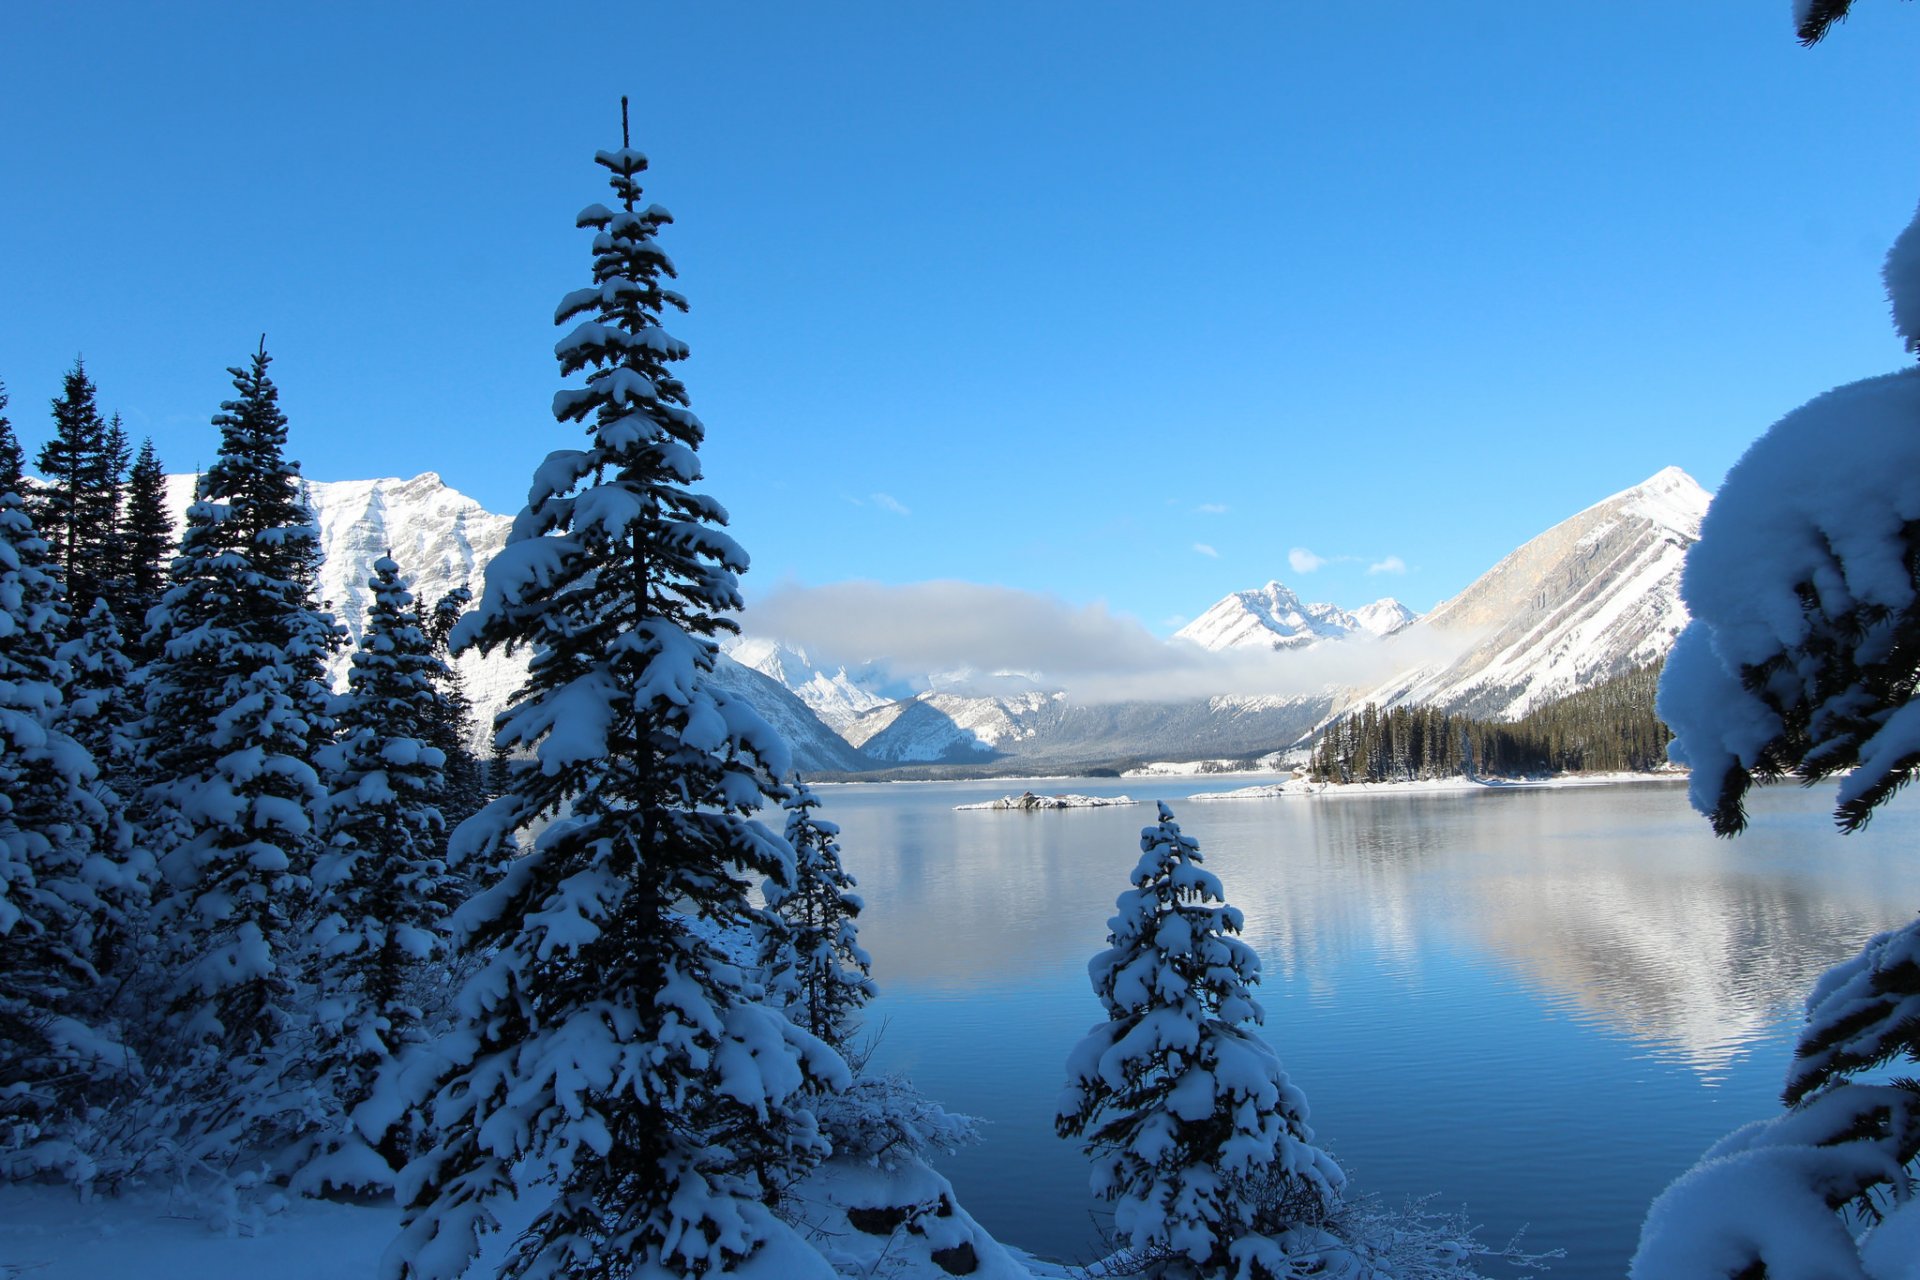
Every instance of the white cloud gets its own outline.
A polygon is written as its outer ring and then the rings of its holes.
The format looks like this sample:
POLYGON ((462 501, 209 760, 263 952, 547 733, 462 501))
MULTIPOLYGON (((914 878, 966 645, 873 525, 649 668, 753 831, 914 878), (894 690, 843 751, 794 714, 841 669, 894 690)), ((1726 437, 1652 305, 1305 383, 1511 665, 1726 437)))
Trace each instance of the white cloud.
POLYGON ((1161 640, 1134 618, 1112 614, 1104 604, 1075 605, 1052 595, 950 580, 897 585, 858 580, 819 587, 783 586, 751 604, 740 621, 749 634, 776 637, 800 645, 822 666, 880 661, 896 678, 912 680, 938 672, 986 672, 965 682, 967 691, 985 693, 1041 688, 1062 690, 1080 702, 1177 701, 1225 694, 1287 696, 1321 693, 1329 686, 1371 686, 1415 665, 1448 659, 1475 636, 1440 637, 1418 626, 1381 641, 1369 638, 1326 643, 1300 651, 1240 650, 1213 652, 1187 642, 1161 640))
POLYGON ((911 514, 910 509, 889 494, 882 492, 877 492, 871 495, 871 501, 877 506, 896 515, 907 516, 911 514))
POLYGON ((1226 504, 1209 502, 1199 504, 1195 509, 1196 513, 1208 515, 1220 515, 1225 514, 1230 510, 1226 504))
POLYGON ((1303 574, 1315 572, 1327 563, 1326 559, 1303 547, 1293 547, 1288 554, 1288 562, 1294 572, 1303 574))
POLYGON ((1213 547, 1205 543, 1196 542, 1191 546, 1194 551, 1204 556, 1217 559, 1220 553, 1213 547))
POLYGON ((1403 559, 1396 555, 1389 555, 1382 560, 1368 565, 1367 574, 1378 574, 1382 573, 1403 574, 1407 572, 1407 567, 1403 559))

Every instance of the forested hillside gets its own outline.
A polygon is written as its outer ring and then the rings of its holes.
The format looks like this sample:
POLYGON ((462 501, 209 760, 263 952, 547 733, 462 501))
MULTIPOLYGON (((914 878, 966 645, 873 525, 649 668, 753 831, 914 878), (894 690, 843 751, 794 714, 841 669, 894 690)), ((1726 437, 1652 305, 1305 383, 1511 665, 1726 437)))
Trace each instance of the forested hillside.
POLYGON ((1325 728, 1312 752, 1310 774, 1318 782, 1390 782, 1459 776, 1650 770, 1664 764, 1670 733, 1655 713, 1654 700, 1663 663, 1655 663, 1544 705, 1516 722, 1496 722, 1430 708, 1395 707, 1383 712, 1373 703, 1325 728))

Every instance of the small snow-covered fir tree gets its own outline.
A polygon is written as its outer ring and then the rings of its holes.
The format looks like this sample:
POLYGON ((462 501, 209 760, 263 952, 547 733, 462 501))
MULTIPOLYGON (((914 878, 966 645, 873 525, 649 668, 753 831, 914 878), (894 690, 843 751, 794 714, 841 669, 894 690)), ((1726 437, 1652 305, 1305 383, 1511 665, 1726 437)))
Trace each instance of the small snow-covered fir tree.
POLYGON ((523 1162, 552 1162, 552 1184, 504 1269, 510 1277, 697 1276, 732 1270, 787 1233, 766 1208, 778 1185, 822 1153, 811 1115, 793 1101, 810 1082, 845 1079, 838 1055, 764 1005, 754 975, 722 938, 752 939, 767 923, 746 878, 790 879, 791 851, 750 816, 789 766, 787 747, 754 711, 709 680, 747 556, 725 532, 721 505, 695 491, 703 429, 672 366, 688 352, 662 325, 667 312, 685 308, 656 235, 670 215, 640 198, 645 156, 627 146, 595 157, 611 177, 616 206, 588 205, 576 222, 593 231, 593 283, 562 298, 555 322, 577 322, 555 348, 563 377, 585 371, 586 383, 555 395, 556 419, 585 425, 585 448, 556 451, 539 467, 506 546, 488 566, 482 603, 456 629, 455 644, 532 652, 528 681, 496 723, 496 741, 532 752, 506 792, 460 828, 452 850, 458 858, 482 857, 532 831, 532 847, 454 918, 467 951, 487 959, 459 998, 460 1028, 436 1047, 450 1063, 430 1106, 437 1143, 403 1173, 407 1224, 387 1259, 388 1275, 450 1280, 464 1271, 523 1162))
POLYGON ((1095 1162, 1091 1183, 1095 1196, 1113 1203, 1116 1235, 1136 1263, 1152 1274, 1182 1280, 1231 1276, 1279 1280, 1287 1253, 1325 1242, 1291 1238, 1303 1222, 1319 1222, 1345 1185, 1344 1173, 1314 1141, 1304 1095, 1289 1082, 1272 1047, 1250 1027, 1264 1016, 1250 989, 1260 978, 1259 956, 1238 937, 1244 918, 1225 901, 1220 881, 1203 867, 1197 842, 1182 834, 1168 806, 1160 804, 1157 825, 1142 830, 1142 855, 1109 923, 1109 948, 1089 963, 1093 986, 1108 1014, 1070 1054, 1056 1122, 1061 1136, 1082 1136, 1095 1162))
POLYGON ((148 642, 157 651, 146 682, 144 736, 153 781, 146 795, 149 835, 159 852, 162 877, 156 896, 166 977, 168 1076, 185 1106, 178 1119, 186 1138, 243 1158, 254 1143, 272 1146, 311 1125, 295 1058, 308 1003, 299 993, 300 919, 309 906, 313 809, 323 794, 312 758, 328 737, 324 664, 339 631, 310 601, 318 534, 298 497, 295 470, 283 457, 287 429, 263 344, 246 367, 230 369, 237 394, 213 420, 221 430, 221 450, 189 512, 171 587, 151 615, 148 642))
POLYGON ((871 959, 858 943, 856 919, 863 907, 852 876, 841 865, 837 825, 814 816, 820 802, 805 782, 795 781, 784 804, 788 817, 784 834, 795 856, 791 883, 769 880, 764 889, 765 903, 785 927, 769 933, 762 948, 770 995, 796 1024, 845 1055, 856 1026, 855 1015, 876 993, 870 977, 871 959))
MULTIPOLYGON (((1839 776, 1836 818, 1843 831, 1859 829, 1920 768, 1920 458, 1920 367, 1829 391, 1776 423, 1730 471, 1687 558, 1682 594, 1692 618, 1665 665, 1659 712, 1676 734, 1671 754, 1692 767, 1691 799, 1723 836, 1745 829, 1744 796, 1754 780, 1792 774, 1809 782, 1839 776)), ((1717 1145, 1653 1204, 1631 1272, 1636 1278, 1881 1275, 1862 1264, 1877 1249, 1910 1250, 1920 1235, 1920 1081, 1887 1077, 1887 1064, 1920 1062, 1920 925, 1920 921, 1878 936, 1815 985, 1784 1090, 1785 1114, 1744 1127, 1717 1145)), ((1920 216, 1894 243, 1884 272, 1896 327, 1910 350, 1920 350, 1920 216)))
POLYGON ((381 1073, 424 1039, 420 972, 442 949, 441 925, 451 905, 438 798, 444 786, 444 754, 429 741, 437 716, 435 681, 441 671, 395 561, 384 556, 374 563, 367 622, 348 674, 349 689, 338 714, 338 741, 319 754, 329 791, 320 815, 324 846, 313 868, 318 920, 313 932, 315 982, 320 993, 307 1069, 339 1116, 337 1127, 315 1135, 312 1158, 304 1157, 298 1185, 368 1186, 385 1184, 406 1154, 405 1135, 392 1130, 391 1107, 375 1107, 363 1118, 354 1113, 373 1096, 381 1073))
POLYGON ((16 493, 0 494, 0 1178, 52 1172, 81 1181, 92 1177, 92 1158, 73 1141, 73 1128, 105 1091, 125 1082, 135 1065, 98 1016, 103 1002, 94 956, 99 932, 113 914, 118 871, 100 849, 111 820, 94 791, 98 769, 84 747, 61 729, 64 690, 72 674, 57 648, 67 627, 67 613, 45 543, 39 538, 16 493))

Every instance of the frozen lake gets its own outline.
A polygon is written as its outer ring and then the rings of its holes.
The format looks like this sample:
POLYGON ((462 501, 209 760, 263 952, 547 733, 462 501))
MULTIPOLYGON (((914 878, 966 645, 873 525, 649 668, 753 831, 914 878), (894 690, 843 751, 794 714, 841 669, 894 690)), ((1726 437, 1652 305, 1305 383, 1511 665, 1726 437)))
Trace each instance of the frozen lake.
POLYGON ((1741 1123, 1772 1113, 1804 992, 1817 974, 1920 907, 1920 862, 1911 807, 1895 801, 1863 835, 1839 837, 1826 818, 1828 792, 1777 788, 1755 795, 1753 829, 1735 842, 1715 840, 1676 784, 1201 802, 1187 796, 1268 779, 822 786, 823 816, 841 824, 843 855, 869 905, 861 929, 882 992, 867 1021, 884 1029, 875 1063, 908 1072, 929 1096, 988 1121, 984 1143, 941 1163, 968 1208, 1001 1239, 1074 1262, 1094 1256, 1095 1211, 1078 1147, 1053 1136, 1051 1118, 1068 1050, 1101 1014, 1085 975, 1158 798, 1168 801, 1247 920, 1246 936, 1265 960, 1266 1033, 1311 1104, 1313 1127, 1360 1187, 1392 1199, 1438 1192, 1436 1207, 1464 1205, 1490 1241, 1526 1226, 1529 1246, 1568 1250, 1551 1274, 1564 1280, 1621 1276, 1648 1201, 1713 1141, 1741 1123), (1041 812, 954 811, 953 806, 1031 787, 1036 791, 1135 796, 1141 806, 1041 812))

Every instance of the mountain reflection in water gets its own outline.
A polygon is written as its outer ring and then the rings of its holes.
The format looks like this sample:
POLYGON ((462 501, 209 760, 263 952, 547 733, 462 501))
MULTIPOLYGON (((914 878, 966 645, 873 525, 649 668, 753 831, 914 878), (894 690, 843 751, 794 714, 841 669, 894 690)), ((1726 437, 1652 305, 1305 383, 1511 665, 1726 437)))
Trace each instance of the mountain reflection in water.
MULTIPOLYGON (((1246 784, 1185 778, 1032 787, 1168 800, 1247 919, 1246 935, 1265 960, 1266 1031, 1314 1107, 1314 1125, 1365 1187, 1391 1196, 1439 1191, 1443 1205, 1465 1202, 1491 1239, 1530 1221, 1533 1246, 1569 1248, 1556 1278, 1621 1275, 1647 1201, 1718 1136, 1772 1109, 1800 1004, 1815 975, 1920 906, 1916 827, 1897 802, 1860 836, 1838 837, 1824 815, 1825 793, 1778 787, 1755 795, 1753 829, 1737 841, 1716 841, 1674 784, 1195 802, 1190 793, 1246 784)), ((1091 1256, 1085 1159, 1050 1131, 1066 1050, 1100 1014, 1085 973, 1134 862, 1150 806, 1041 812, 954 811, 952 805, 1003 795, 1003 783, 822 787, 820 792, 869 907, 860 925, 883 994, 867 1021, 884 1028, 876 1064, 908 1071, 929 1095, 990 1120, 985 1144, 942 1162, 969 1208, 1004 1239, 1062 1257, 1091 1256)))

